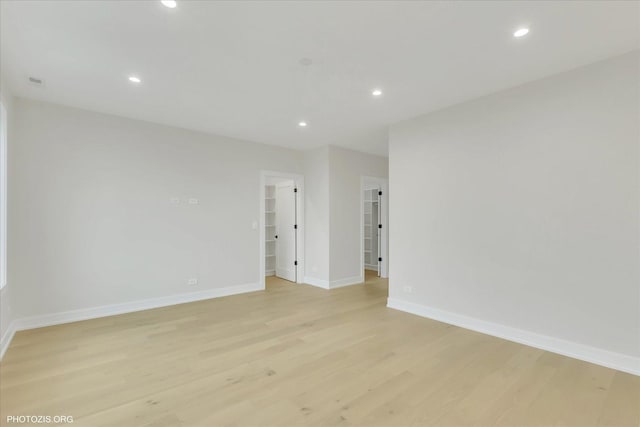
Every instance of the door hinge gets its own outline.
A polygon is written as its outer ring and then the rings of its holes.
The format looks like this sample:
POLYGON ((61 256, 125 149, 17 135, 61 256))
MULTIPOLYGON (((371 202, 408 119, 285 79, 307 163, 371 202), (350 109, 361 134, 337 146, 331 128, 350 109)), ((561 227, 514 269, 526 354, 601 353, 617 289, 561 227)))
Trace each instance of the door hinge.
POLYGON ((298 264, 298 262, 296 261, 294 261, 294 265, 297 266, 298 264))
POLYGON ((380 197, 382 195, 382 191, 379 191, 378 194, 380 197))
POLYGON ((296 229, 296 231, 298 227, 296 223, 294 226, 294 229, 296 229))
POLYGON ((381 229, 382 228, 382 224, 378 224, 378 228, 381 229))
POLYGON ((298 189, 296 188, 294 188, 294 193, 297 193, 298 189))
POLYGON ((380 257, 379 256, 378 261, 382 261, 382 258, 380 257))

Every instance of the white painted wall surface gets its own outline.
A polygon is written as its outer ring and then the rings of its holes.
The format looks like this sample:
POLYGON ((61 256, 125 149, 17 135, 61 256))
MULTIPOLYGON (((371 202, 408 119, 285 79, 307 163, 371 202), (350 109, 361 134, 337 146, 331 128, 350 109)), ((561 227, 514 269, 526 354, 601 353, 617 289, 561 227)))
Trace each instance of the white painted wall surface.
POLYGON ((390 299, 511 327, 638 358, 640 354, 640 181, 639 177, 640 119, 640 57, 637 51, 394 125, 390 137, 390 253, 390 299), (404 286, 412 286, 412 293, 405 292, 404 286))
POLYGON ((348 281, 364 275, 360 268, 361 249, 361 177, 366 176, 382 178, 388 178, 388 158, 376 156, 337 147, 330 145, 329 150, 330 182, 330 250, 331 282, 348 281))
POLYGON ((264 169, 298 173, 302 161, 300 152, 75 109, 16 98, 14 105, 16 119, 14 136, 21 144, 12 145, 10 179, 11 202, 9 279, 16 317, 26 317, 216 289, 259 282, 259 230, 251 228, 259 213, 259 170, 264 169), (198 278, 197 286, 187 285, 188 278, 198 278), (198 204, 188 204, 190 198, 198 198, 198 204), (180 204, 172 204, 172 198, 180 198, 180 204))
POLYGON ((328 146, 313 150, 305 151, 303 155, 304 161, 305 187, 305 275, 310 281, 328 282, 329 278, 329 180, 329 151, 328 146))
MULTIPOLYGON (((4 346, 8 344, 10 332, 9 327, 14 317, 12 303, 12 294, 13 284, 7 283, 0 291, 0 355, 1 357, 4 346)), ((7 140, 8 144, 14 143, 12 119, 14 121, 13 112, 13 98, 3 81, 0 81, 0 99, 6 110, 7 118, 7 140)), ((8 200, 7 214, 10 215, 10 201, 8 200)), ((6 167, 13 168, 13 166, 8 162, 6 167)), ((7 147, 8 154, 13 147, 7 147)))

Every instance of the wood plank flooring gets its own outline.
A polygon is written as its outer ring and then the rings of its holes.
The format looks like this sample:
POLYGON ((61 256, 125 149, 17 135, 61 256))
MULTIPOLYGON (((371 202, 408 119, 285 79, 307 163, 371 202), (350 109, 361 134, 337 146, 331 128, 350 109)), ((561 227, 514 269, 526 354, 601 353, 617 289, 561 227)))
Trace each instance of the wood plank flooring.
POLYGON ((616 371, 386 308, 387 282, 369 274, 365 284, 330 291, 268 277, 265 291, 26 331, 17 333, 0 366, 0 425, 16 425, 7 422, 7 415, 71 415, 75 426, 159 427, 164 426, 488 426, 638 426, 640 422, 640 378, 616 371))

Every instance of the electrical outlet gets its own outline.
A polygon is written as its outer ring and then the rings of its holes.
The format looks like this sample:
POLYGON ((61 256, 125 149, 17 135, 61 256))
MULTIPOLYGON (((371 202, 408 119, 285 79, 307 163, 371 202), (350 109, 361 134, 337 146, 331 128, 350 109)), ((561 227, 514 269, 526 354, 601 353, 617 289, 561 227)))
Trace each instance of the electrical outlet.
POLYGON ((404 293, 412 293, 412 286, 404 286, 403 289, 404 293))
POLYGON ((198 279, 196 278, 189 278, 187 284, 188 282, 188 285, 194 286, 198 284, 198 279))

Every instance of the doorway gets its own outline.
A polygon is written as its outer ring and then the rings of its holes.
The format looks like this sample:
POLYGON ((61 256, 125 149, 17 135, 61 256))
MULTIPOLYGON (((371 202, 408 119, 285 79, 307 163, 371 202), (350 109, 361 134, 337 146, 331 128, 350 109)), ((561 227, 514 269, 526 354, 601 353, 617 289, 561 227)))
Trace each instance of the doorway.
POLYGON ((303 190, 304 184, 302 176, 298 175, 278 172, 262 171, 260 181, 260 257, 261 284, 266 285, 266 276, 275 276, 294 283, 301 283, 303 277, 303 250, 304 246, 303 223, 303 190))
POLYGON ((380 265, 382 260, 381 254, 381 217, 380 212, 381 206, 380 199, 382 192, 380 187, 377 185, 372 188, 366 186, 363 197, 364 199, 364 249, 363 253, 364 259, 364 270, 375 271, 379 277, 381 273, 380 265))
POLYGON ((362 177, 360 194, 361 200, 361 269, 366 277, 374 274, 382 278, 388 277, 388 195, 388 181, 382 178, 362 177))
MULTIPOLYGON (((286 181, 275 184, 275 211, 272 213, 275 218, 273 230, 273 241, 275 261, 275 274, 276 276, 289 281, 296 282, 297 269, 295 267, 297 263, 296 257, 297 237, 297 226, 296 222, 297 200, 295 196, 297 189, 294 182, 291 179, 286 181)), ((267 235, 267 240, 272 236, 267 235)))

